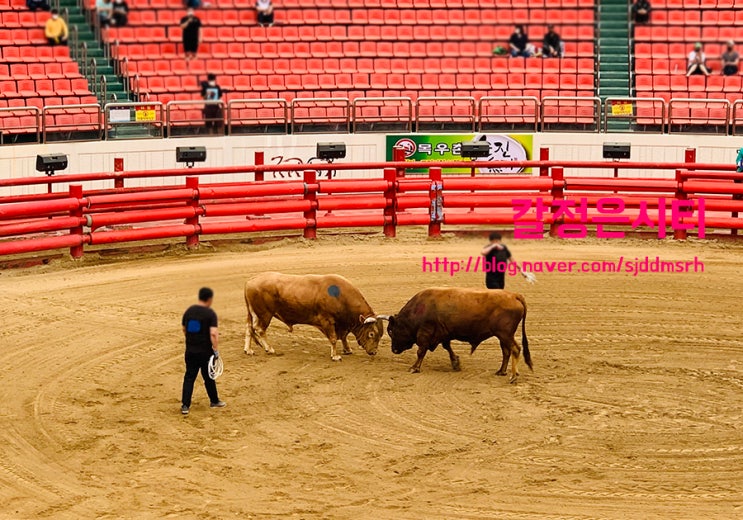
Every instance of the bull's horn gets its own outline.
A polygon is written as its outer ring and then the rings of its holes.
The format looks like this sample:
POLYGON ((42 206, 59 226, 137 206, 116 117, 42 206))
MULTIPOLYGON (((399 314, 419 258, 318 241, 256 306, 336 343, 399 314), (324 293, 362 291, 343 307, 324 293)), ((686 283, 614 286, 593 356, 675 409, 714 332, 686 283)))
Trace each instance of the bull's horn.
POLYGON ((390 316, 388 315, 384 315, 381 314, 376 316, 376 318, 380 320, 384 320, 389 321, 390 316))
POLYGON ((377 320, 377 318, 372 316, 370 316, 365 319, 363 323, 366 324, 375 323, 377 320))

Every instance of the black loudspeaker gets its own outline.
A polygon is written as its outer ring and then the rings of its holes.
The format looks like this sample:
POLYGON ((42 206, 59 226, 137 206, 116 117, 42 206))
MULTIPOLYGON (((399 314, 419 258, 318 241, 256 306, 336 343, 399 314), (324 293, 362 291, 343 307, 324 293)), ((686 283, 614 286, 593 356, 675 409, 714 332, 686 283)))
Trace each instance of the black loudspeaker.
POLYGON ((464 142, 461 144, 460 155, 465 158, 479 158, 488 157, 490 153, 490 144, 485 141, 473 141, 469 142, 464 142))
POLYGON ((48 175, 52 175, 55 171, 63 170, 68 167, 68 159, 67 155, 61 154, 52 154, 48 155, 37 155, 36 164, 36 170, 40 172, 44 172, 48 175))
POLYGON ((205 147, 176 147, 176 161, 180 163, 188 163, 192 164, 198 162, 202 162, 206 161, 206 151, 205 147))
POLYGON ((631 143, 603 143, 603 159, 629 159, 630 155, 631 143))
POLYGON ((324 160, 342 158, 346 158, 346 147, 345 143, 337 142, 334 143, 330 142, 325 143, 317 143, 316 156, 320 159, 324 160))

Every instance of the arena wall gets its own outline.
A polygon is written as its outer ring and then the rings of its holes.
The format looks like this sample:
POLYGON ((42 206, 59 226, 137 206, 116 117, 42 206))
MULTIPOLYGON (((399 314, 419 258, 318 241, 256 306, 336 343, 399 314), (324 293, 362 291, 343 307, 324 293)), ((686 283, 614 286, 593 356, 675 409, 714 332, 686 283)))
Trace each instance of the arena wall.
MULTIPOLYGON (((35 158, 37 154, 68 153, 70 166, 66 173, 93 173, 113 170, 114 158, 123 157, 126 170, 153 170, 177 167, 174 150, 178 146, 207 146, 207 160, 204 166, 228 166, 254 163, 254 151, 265 151, 265 163, 294 162, 306 162, 314 156, 317 142, 338 141, 346 143, 348 152, 345 162, 383 161, 386 157, 386 136, 382 134, 297 134, 268 136, 241 136, 218 138, 192 138, 65 143, 7 146, 0 148, 0 178, 15 178, 39 175, 35 170, 35 158)), ((533 150, 536 157, 540 148, 545 147, 549 149, 551 160, 602 160, 601 145, 605 142, 628 142, 632 144, 632 161, 683 162, 685 148, 696 148, 698 162, 719 163, 734 163, 736 150, 743 145, 743 141, 735 137, 685 134, 667 135, 637 134, 537 133, 533 135, 533 150)), ((623 171, 622 176, 657 177, 669 177, 673 172, 660 170, 656 171, 623 171)), ((577 170, 568 174, 613 175, 612 170, 598 171, 577 170)), ((233 177, 214 177, 215 182, 238 180, 233 177)), ((157 179, 141 180, 140 185, 157 184, 157 179)), ((365 172, 367 177, 378 173, 365 172)), ((359 172, 345 174, 359 176, 359 172)), ((339 172, 341 178, 345 172, 339 172)))

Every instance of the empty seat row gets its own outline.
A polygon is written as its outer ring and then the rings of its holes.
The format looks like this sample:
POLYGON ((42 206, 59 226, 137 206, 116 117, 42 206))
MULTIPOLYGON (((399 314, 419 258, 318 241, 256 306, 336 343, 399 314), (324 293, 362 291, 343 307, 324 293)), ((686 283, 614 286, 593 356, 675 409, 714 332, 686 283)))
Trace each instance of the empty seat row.
MULTIPOLYGON (((398 9, 441 9, 445 8, 458 9, 532 8, 536 7, 553 8, 592 8, 596 5, 594 0, 282 0, 276 9, 277 14, 286 9, 305 8, 320 9, 324 8, 347 9, 358 9, 383 8, 391 10, 398 9)), ((129 0, 128 5, 132 8, 177 8, 183 6, 183 2, 179 0, 129 0)), ((211 7, 223 9, 227 8, 250 9, 254 8, 255 0, 214 0, 211 7)), ((20 6, 25 0, 0 0, 0 11, 4 2, 11 2, 15 5, 20 6)), ((89 8, 95 7, 95 0, 85 0, 89 8)), ((25 2, 22 7, 16 7, 25 9, 25 2)))
POLYGON ((15 45, 47 44, 47 40, 44 34, 44 30, 41 28, 27 29, 4 29, 0 28, 0 46, 15 45))
POLYGON ((675 91, 698 92, 737 92, 740 96, 741 88, 741 76, 726 76, 714 75, 706 77, 701 75, 694 75, 687 77, 683 75, 655 74, 637 74, 635 80, 636 89, 639 91, 675 91))
POLYGON ((0 81, 0 98, 22 98, 33 97, 74 96, 90 95, 87 79, 82 78, 70 79, 62 78, 64 79, 24 80, 12 80, 0 81))
POLYGON ((710 28, 698 26, 636 26, 634 39, 638 42, 675 42, 684 41, 692 43, 701 40, 705 40, 702 35, 709 34, 708 39, 713 39, 719 41, 723 41, 731 39, 739 41, 743 38, 743 27, 738 23, 734 26, 720 26, 716 28, 710 28), (717 31, 712 32, 712 29, 717 29, 717 31))
POLYGON ((43 27, 46 21, 49 17, 49 13, 42 11, 38 11, 34 12, 26 10, 24 11, 0 11, 0 27, 7 29, 18 28, 36 28, 43 27))
MULTIPOLYGON (((96 97, 92 95, 84 95, 80 96, 50 96, 44 97, 36 96, 24 98, 0 98, 0 108, 12 108, 35 107, 40 109, 46 106, 66 106, 71 108, 64 109, 71 112, 85 110, 81 108, 73 107, 73 105, 90 104, 94 104, 98 102, 96 97)), ((9 113, 16 114, 19 112, 15 110, 9 113)), ((0 112, 1 114, 6 112, 0 112)))
POLYGON ((77 62, 67 61, 69 62, 32 63, 0 64, 0 81, 32 79, 57 79, 66 78, 70 79, 82 77, 77 62))
MULTIPOLYGON (((366 89, 395 90, 456 90, 525 89, 584 90, 593 92, 594 88, 594 76, 590 74, 563 74, 559 75, 525 74, 468 74, 426 73, 422 74, 376 73, 341 73, 339 74, 318 74, 222 75, 219 80, 220 87, 230 91, 331 90, 335 89, 352 90, 366 89)), ((141 76, 138 85, 140 90, 159 93, 198 89, 198 78, 193 75, 179 76, 141 76)))
POLYGON ((688 9, 653 9, 652 14, 651 22, 653 26, 672 25, 730 25, 730 26, 743 21, 743 10, 723 9, 696 10, 688 9))
POLYGON ((71 60, 69 50, 67 46, 29 45, 24 46, 6 46, 0 47, 0 63, 29 62, 49 62, 58 61, 62 62, 71 60))
POLYGON ((669 9, 727 9, 735 7, 743 7, 743 0, 653 0, 652 4, 653 10, 668 8, 669 9))
POLYGON ((204 74, 208 72, 218 74, 255 74, 259 72, 266 74, 345 73, 489 73, 493 72, 502 73, 587 74, 594 75, 594 60, 590 58, 566 58, 559 60, 546 60, 538 58, 424 58, 310 58, 278 59, 254 58, 197 59, 187 63, 181 59, 170 59, 149 60, 140 55, 138 60, 133 60, 128 63, 127 72, 131 74, 168 76, 175 74, 204 74))

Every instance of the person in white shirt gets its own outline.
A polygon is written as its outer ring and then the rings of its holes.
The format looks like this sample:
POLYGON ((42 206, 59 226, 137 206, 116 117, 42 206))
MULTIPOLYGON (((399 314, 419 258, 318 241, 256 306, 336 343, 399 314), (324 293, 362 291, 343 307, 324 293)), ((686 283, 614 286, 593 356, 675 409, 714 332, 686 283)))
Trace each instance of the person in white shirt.
POLYGON ((709 77, 710 73, 705 63, 706 59, 704 52, 702 50, 702 44, 698 42, 694 45, 694 50, 689 53, 688 58, 687 77, 693 74, 703 74, 709 77))

